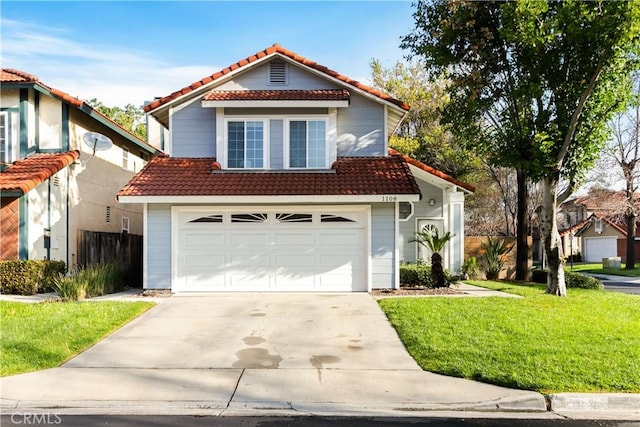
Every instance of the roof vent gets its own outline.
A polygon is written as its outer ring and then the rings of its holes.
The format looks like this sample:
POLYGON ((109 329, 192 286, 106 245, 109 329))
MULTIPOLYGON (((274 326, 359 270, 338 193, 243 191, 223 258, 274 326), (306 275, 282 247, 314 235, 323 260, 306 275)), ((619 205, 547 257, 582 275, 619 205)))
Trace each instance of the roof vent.
POLYGON ((274 60, 269 63, 268 70, 268 84, 274 86, 285 86, 288 84, 287 65, 284 61, 274 60))

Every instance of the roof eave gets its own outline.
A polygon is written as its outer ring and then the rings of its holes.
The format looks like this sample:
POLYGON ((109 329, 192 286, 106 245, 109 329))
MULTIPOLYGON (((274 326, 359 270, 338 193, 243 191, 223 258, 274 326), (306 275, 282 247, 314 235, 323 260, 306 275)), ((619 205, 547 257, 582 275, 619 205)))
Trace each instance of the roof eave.
POLYGON ((420 194, 374 194, 370 195, 272 195, 268 196, 250 195, 163 195, 140 195, 136 196, 128 195, 120 195, 116 196, 116 200, 121 203, 200 203, 223 204, 238 203, 267 204, 312 203, 316 204, 337 203, 366 203, 389 202, 411 202, 420 200, 420 194))

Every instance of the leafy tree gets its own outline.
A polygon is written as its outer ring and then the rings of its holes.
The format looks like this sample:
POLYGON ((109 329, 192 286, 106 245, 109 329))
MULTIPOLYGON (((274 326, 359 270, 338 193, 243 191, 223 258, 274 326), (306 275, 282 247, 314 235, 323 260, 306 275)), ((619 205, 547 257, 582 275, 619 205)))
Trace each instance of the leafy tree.
POLYGON ((116 106, 114 107, 109 107, 105 105, 100 101, 94 98, 86 102, 94 109, 106 116, 125 129, 142 139, 146 141, 147 127, 146 129, 145 116, 142 107, 137 107, 131 104, 127 104, 124 108, 116 106))
POLYGON ((391 147, 450 175, 465 180, 480 169, 480 163, 477 156, 458 138, 450 131, 450 126, 441 123, 442 109, 448 102, 449 98, 446 91, 446 80, 439 78, 431 79, 423 63, 419 61, 399 62, 386 69, 378 60, 374 59, 370 62, 372 86, 409 104, 411 109, 390 140, 391 147))
MULTIPOLYGON (((623 103, 624 95, 622 81, 638 64, 640 21, 640 2, 636 0, 625 2, 520 0, 508 2, 437 1, 418 0, 415 4, 415 29, 404 38, 401 46, 422 57, 430 70, 448 73, 450 101, 446 108, 445 120, 452 125, 455 132, 475 139, 477 148, 496 164, 516 168, 519 196, 529 180, 543 183, 543 201, 540 215, 541 235, 549 268, 548 293, 566 296, 563 263, 555 215, 557 203, 569 196, 598 155, 608 134, 606 122, 623 103), (571 183, 563 194, 558 194, 561 177, 571 183)), ((526 225, 526 205, 519 202, 517 259, 521 263, 521 240, 526 237, 520 228, 526 225)))

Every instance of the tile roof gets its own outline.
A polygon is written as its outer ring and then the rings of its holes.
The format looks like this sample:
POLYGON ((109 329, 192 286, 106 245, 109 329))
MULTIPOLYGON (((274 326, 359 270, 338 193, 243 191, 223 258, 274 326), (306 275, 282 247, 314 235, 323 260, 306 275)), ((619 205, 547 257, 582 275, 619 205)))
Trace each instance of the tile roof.
POLYGON ((80 99, 73 96, 65 92, 47 85, 42 82, 35 76, 19 70, 8 68, 2 68, 0 71, 0 83, 9 85, 14 84, 20 85, 29 84, 37 85, 43 88, 53 96, 77 108, 86 113, 100 117, 102 120, 107 122, 111 126, 118 129, 120 133, 124 133, 128 139, 135 140, 136 144, 146 149, 152 153, 161 151, 153 147, 139 137, 112 120, 80 99))
POLYGON ((16 161, 6 169, 0 173, 0 191, 7 192, 25 194, 79 158, 80 153, 76 150, 60 153, 54 153, 38 154, 16 161))
POLYGON ((223 91, 212 91, 207 93, 203 98, 204 101, 223 100, 225 101, 230 100, 349 100, 350 96, 349 91, 345 89, 326 89, 322 90, 245 90, 223 91))
POLYGON ((219 171, 219 165, 214 158, 187 158, 155 157, 119 192, 117 196, 251 196, 336 195, 420 194, 420 191, 405 161, 399 156, 387 157, 349 157, 339 158, 332 166, 332 170, 315 172, 273 171, 254 171, 250 172, 232 171, 219 171))
POLYGON ((255 62, 269 55, 278 54, 300 64, 321 72, 329 76, 393 104, 407 111, 410 109, 409 105, 388 95, 319 64, 283 47, 278 44, 269 47, 235 63, 213 74, 191 84, 167 96, 155 100, 144 107, 145 113, 153 110, 167 103, 191 92, 222 77, 231 72, 255 62))
POLYGON ((467 190, 471 192, 475 192, 476 187, 470 184, 461 181, 447 174, 410 157, 399 152, 393 149, 389 148, 388 151, 390 155, 399 155, 403 157, 407 163, 422 170, 435 176, 458 186, 467 190))

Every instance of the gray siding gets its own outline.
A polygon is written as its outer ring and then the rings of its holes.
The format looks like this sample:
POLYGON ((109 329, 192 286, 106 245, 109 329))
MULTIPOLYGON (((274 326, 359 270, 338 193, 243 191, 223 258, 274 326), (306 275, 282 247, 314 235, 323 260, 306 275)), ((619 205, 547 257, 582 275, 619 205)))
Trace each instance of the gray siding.
POLYGON ((328 114, 328 108, 269 108, 265 107, 261 108, 239 108, 235 107, 233 108, 225 108, 225 116, 256 116, 277 115, 294 116, 310 114, 328 114))
POLYGON ((371 250, 372 288, 389 288, 393 287, 395 280, 394 270, 395 264, 395 241, 394 232, 395 228, 394 223, 395 213, 394 204, 390 203, 377 203, 372 204, 371 215, 371 250))
POLYGON ((167 204, 149 204, 147 211, 147 230, 146 243, 147 247, 146 284, 146 289, 171 289, 171 267, 172 263, 171 250, 171 206, 167 204))
POLYGON ((284 169, 283 154, 283 142, 284 138, 283 129, 283 120, 270 120, 270 168, 273 169, 284 169))
POLYGON ((415 239, 415 234, 417 230, 417 219, 434 218, 442 219, 443 215, 443 190, 431 184, 416 178, 416 181, 422 194, 421 200, 417 202, 413 202, 413 215, 406 221, 399 221, 399 239, 401 243, 400 247, 399 256, 401 261, 407 263, 412 263, 416 262, 417 257, 416 250, 418 245, 414 242, 409 244, 409 240, 415 239), (435 199, 435 206, 429 206, 428 199, 435 199))
POLYGON ((203 108, 198 100, 173 114, 173 118, 171 131, 172 151, 171 155, 175 157, 216 157, 216 121, 214 108, 203 108))
POLYGON ((315 75, 295 65, 288 63, 288 85, 284 86, 272 86, 267 84, 267 77, 268 63, 265 63, 240 75, 218 87, 217 90, 245 90, 294 89, 332 89, 340 87, 324 78, 315 75))
POLYGON ((338 109, 337 126, 338 141, 337 146, 337 154, 339 157, 348 156, 386 156, 385 147, 384 124, 384 106, 369 100, 352 92, 350 107, 338 109))

